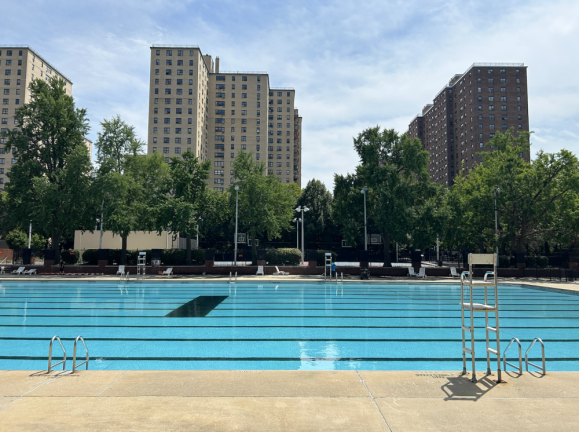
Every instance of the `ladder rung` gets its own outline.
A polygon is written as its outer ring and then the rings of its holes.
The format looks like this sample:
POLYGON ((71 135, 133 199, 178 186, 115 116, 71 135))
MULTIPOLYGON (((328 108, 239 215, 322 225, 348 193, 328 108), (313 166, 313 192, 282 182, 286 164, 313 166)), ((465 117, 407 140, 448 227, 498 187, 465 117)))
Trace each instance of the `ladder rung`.
POLYGON ((472 350, 469 349, 464 347, 463 350, 465 352, 472 355, 472 350))
POLYGON ((471 327, 463 326, 462 325, 462 330, 470 332, 472 332, 471 327))
POLYGON ((487 326, 486 329, 488 331, 495 332, 496 334, 497 330, 498 329, 488 326, 487 326))
POLYGON ((487 348, 487 351, 493 354, 498 356, 498 355, 497 351, 491 348, 487 348))

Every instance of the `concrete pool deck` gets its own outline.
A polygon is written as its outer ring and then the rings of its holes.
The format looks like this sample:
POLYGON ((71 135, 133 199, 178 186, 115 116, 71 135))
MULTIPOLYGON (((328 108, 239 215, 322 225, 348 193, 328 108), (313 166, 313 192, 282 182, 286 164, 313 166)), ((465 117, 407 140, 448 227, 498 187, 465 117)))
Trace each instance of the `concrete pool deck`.
POLYGON ((356 432, 391 431, 395 432, 418 431, 576 431, 579 402, 579 372, 553 372, 546 375, 506 373, 502 378, 508 382, 500 384, 480 375, 476 384, 454 372, 372 371, 90 371, 64 372, 0 371, 0 429, 10 431, 66 431, 70 430, 145 431, 152 430, 175 431, 339 431, 356 432))

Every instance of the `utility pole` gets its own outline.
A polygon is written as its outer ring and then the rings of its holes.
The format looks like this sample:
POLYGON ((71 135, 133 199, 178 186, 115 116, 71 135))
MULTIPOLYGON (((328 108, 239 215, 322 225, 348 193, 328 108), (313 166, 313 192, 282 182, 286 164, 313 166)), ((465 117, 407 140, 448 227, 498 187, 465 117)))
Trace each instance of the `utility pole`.
POLYGON ((366 197, 368 189, 365 185, 361 191, 361 192, 364 196, 364 233, 365 247, 366 252, 367 250, 367 226, 366 207, 366 197))

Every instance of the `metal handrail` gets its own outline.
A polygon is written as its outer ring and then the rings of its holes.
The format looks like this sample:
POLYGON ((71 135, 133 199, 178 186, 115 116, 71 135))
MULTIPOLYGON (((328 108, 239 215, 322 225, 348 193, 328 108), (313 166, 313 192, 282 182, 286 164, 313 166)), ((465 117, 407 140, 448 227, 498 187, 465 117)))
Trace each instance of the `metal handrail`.
POLYGON ((84 364, 86 364, 86 370, 88 370, 89 360, 89 352, 85 343, 84 339, 80 334, 75 340, 74 344, 73 353, 73 362, 72 373, 74 373, 76 369, 80 366, 84 364), (77 343, 80 339, 84 347, 86 354, 86 360, 80 363, 76 364, 76 353, 77 343))
POLYGON ((527 373, 529 364, 534 367, 542 371, 543 376, 544 375, 546 374, 545 357, 545 350, 543 341, 539 338, 535 338, 525 353, 525 363, 527 373), (539 366, 528 361, 528 354, 531 349, 537 341, 539 341, 541 345, 542 351, 542 368, 539 366))
POLYGON ((62 363, 63 365, 63 370, 65 370, 66 362, 66 352, 64 347, 60 339, 56 334, 51 340, 49 346, 48 367, 47 373, 50 373, 52 368, 62 363), (51 364, 52 354, 52 346, 55 339, 57 340, 61 347, 63 352, 63 360, 54 364, 51 364))
POLYGON ((496 274, 493 272, 489 271, 487 272, 486 272, 484 276, 484 280, 485 282, 487 281, 487 277, 490 275, 494 276, 496 274))
POLYGON ((503 369, 506 373, 507 370, 506 365, 510 365, 511 366, 519 371, 519 374, 522 374, 522 351, 521 344, 518 338, 512 338, 509 344, 505 350, 503 354, 503 369), (506 360, 506 356, 509 349, 513 343, 515 341, 518 345, 519 359, 519 365, 518 367, 511 363, 507 361, 506 360))

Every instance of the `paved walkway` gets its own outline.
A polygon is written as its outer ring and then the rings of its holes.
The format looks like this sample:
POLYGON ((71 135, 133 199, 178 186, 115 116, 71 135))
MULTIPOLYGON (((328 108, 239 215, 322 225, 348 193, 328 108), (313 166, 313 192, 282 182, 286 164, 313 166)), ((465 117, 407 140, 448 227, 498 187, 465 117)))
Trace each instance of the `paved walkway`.
POLYGON ((381 431, 453 431, 578 431, 577 412, 579 405, 579 373, 569 372, 549 373, 545 376, 525 374, 520 377, 512 373, 506 376, 507 383, 497 385, 487 377, 475 384, 453 372, 337 371, 82 371, 70 376, 70 372, 51 373, 24 371, 0 371, 0 430, 11 431, 95 431, 328 431, 366 432, 381 431))

